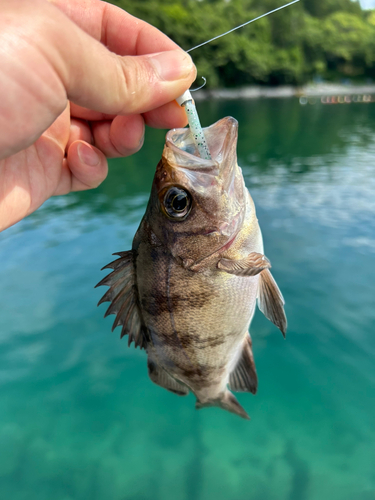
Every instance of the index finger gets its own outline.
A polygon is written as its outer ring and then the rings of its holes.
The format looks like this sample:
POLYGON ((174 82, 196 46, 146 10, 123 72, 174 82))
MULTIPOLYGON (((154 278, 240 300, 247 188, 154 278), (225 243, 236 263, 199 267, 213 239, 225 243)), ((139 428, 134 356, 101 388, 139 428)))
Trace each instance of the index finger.
POLYGON ((131 15, 120 8, 105 2, 98 0, 47 0, 62 11, 76 24, 88 34, 102 43, 111 51, 121 56, 128 55, 141 55, 172 50, 180 47, 168 37, 156 28, 145 22, 131 15))

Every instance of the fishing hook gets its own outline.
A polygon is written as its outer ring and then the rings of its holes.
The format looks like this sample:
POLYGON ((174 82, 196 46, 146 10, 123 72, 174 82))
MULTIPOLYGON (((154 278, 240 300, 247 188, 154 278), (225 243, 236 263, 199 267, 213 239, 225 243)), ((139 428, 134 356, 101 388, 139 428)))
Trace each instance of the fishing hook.
POLYGON ((190 92, 194 92, 199 90, 203 88, 206 84, 207 81, 205 77, 203 76, 201 77, 204 82, 200 87, 194 89, 190 89, 190 92))

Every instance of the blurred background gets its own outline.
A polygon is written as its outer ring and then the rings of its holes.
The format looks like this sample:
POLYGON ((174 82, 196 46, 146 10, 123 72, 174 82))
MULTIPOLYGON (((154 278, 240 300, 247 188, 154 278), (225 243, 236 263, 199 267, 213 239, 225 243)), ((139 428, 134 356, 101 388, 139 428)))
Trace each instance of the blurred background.
MULTIPOLYGON (((120 340, 118 329, 111 333, 112 317, 102 319, 107 306, 95 307, 106 288, 93 289, 104 274, 100 268, 112 260, 111 253, 129 249, 146 206, 155 169, 161 155, 166 131, 148 129, 143 150, 130 158, 111 160, 108 178, 98 189, 51 199, 33 215, 0 234, 0 281, 2 286, 0 324, 0 500, 375 500, 375 106, 371 100, 353 99, 334 105, 308 98, 303 106, 297 97, 268 99, 199 101, 198 110, 204 127, 229 114, 239 121, 238 161, 256 206, 267 254, 273 265, 273 273, 285 297, 289 327, 286 340, 258 311, 250 328, 260 385, 257 395, 239 394, 239 400, 251 417, 250 423, 217 408, 196 411, 192 394, 183 399, 152 384, 148 378, 145 353, 120 340)), ((230 86, 237 82, 270 84, 307 81, 317 75, 325 79, 372 78, 374 53, 373 12, 361 10, 359 4, 344 0, 305 1, 209 46, 194 55, 211 85, 230 86)), ((274 2, 139 1, 120 5, 160 27, 187 48, 279 4, 274 2)))
MULTIPOLYGON (((315 79, 339 80, 343 79, 362 80, 375 78, 375 11, 363 10, 362 6, 368 8, 375 7, 374 0, 368 0, 362 3, 350 0, 301 0, 299 3, 237 31, 231 35, 215 41, 192 53, 199 74, 207 77, 207 88, 226 87, 257 83, 272 85, 288 84, 299 85, 315 79)), ((287 2, 279 0, 138 0, 114 0, 115 4, 158 27, 186 50, 287 2)))

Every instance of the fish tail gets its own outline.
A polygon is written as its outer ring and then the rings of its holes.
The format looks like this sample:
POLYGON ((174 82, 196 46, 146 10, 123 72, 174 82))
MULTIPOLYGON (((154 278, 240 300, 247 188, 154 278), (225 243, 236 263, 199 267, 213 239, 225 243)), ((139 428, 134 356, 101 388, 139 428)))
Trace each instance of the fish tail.
POLYGON ((250 420, 249 416, 242 406, 240 404, 234 395, 227 389, 219 398, 213 399, 208 400, 204 402, 197 400, 196 405, 196 409, 200 409, 206 407, 210 407, 214 406, 219 407, 225 410, 240 416, 245 419, 250 420))

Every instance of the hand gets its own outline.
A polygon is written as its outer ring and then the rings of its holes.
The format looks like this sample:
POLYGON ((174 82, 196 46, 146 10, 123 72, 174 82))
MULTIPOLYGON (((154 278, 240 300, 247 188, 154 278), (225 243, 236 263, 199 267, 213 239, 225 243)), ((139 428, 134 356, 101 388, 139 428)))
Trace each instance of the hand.
POLYGON ((144 123, 154 127, 170 128, 184 126, 186 122, 185 113, 174 100, 188 88, 195 79, 196 72, 190 56, 157 29, 117 8, 99 0, 0 0, 0 230, 8 227, 34 211, 51 196, 96 187, 103 181, 107 174, 107 157, 126 156, 134 153, 143 145, 144 123))

